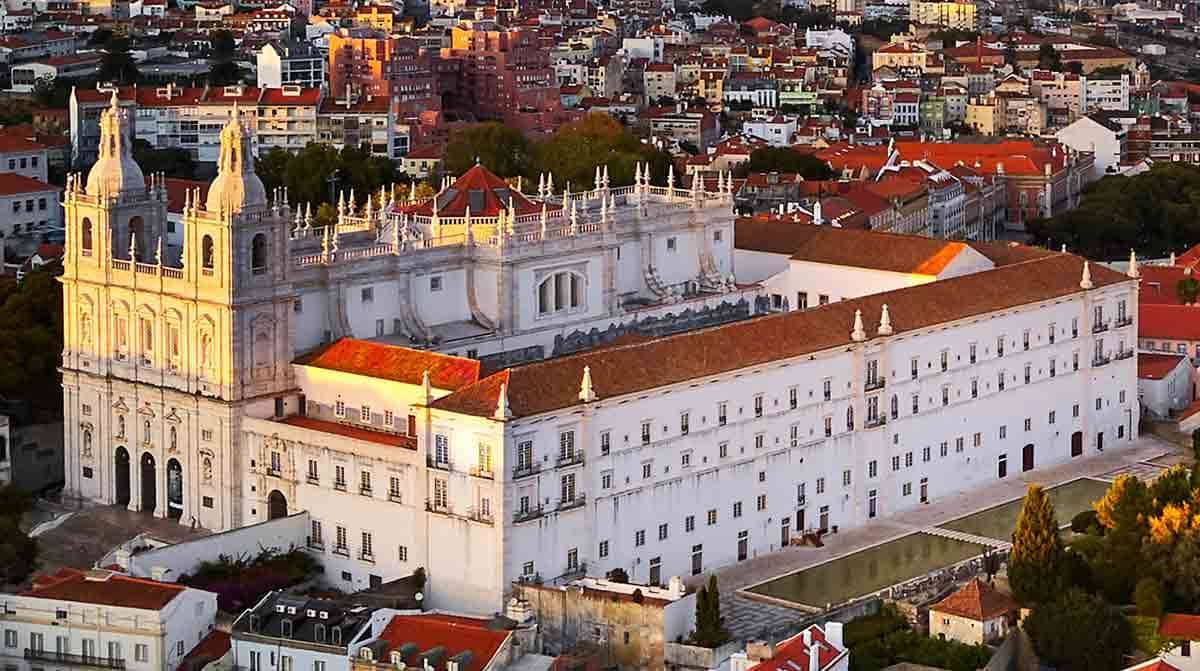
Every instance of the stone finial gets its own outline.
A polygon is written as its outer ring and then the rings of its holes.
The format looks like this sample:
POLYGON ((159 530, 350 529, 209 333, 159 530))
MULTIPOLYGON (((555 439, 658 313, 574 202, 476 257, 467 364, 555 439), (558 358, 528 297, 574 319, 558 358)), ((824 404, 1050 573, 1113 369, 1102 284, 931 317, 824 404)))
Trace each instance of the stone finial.
POLYGON ((1129 267, 1127 271, 1127 276, 1131 278, 1137 278, 1141 275, 1137 264, 1136 253, 1132 248, 1131 250, 1129 262, 1129 267))
POLYGON ((423 371, 422 378, 422 396, 424 405, 428 405, 432 403, 433 399, 433 393, 431 383, 430 373, 428 369, 423 371))
POLYGON ((414 181, 410 183, 409 203, 416 203, 417 199, 417 183, 414 179, 414 181))
POLYGON ((136 233, 132 232, 130 233, 129 254, 131 261, 137 261, 136 252, 137 247, 136 242, 136 233))
POLYGON ((346 205, 345 200, 345 196, 344 192, 339 190, 338 195, 338 200, 337 211, 339 218, 345 213, 346 205))
POLYGON ((579 396, 580 401, 587 403, 593 402, 597 400, 597 395, 595 392, 590 371, 590 366, 584 366, 579 396))
POLYGON ((572 201, 570 208, 570 224, 573 230, 575 230, 578 224, 578 220, 577 205, 575 201, 572 201))
POLYGON ((1089 261, 1085 261, 1083 266, 1080 287, 1086 290, 1092 289, 1094 285, 1091 277, 1089 261))
POLYGON ((594 188, 598 190, 601 186, 602 175, 601 174, 601 169, 599 165, 597 165, 595 170, 594 183, 594 188))
POLYGON ((512 415, 511 409, 508 402, 507 383, 502 383, 500 387, 494 418, 502 421, 511 419, 512 415))
POLYGON ((878 329, 878 335, 883 336, 892 335, 894 332, 889 313, 888 305, 885 303, 882 307, 881 317, 878 329))
POLYGON ((161 266, 163 262, 163 254, 164 250, 163 245, 163 240, 162 236, 158 236, 155 253, 155 261, 157 265, 161 266))
POLYGON ((554 193, 554 180, 552 172, 547 174, 547 182, 546 186, 547 190, 547 196, 552 196, 554 193))
POLYGON ((641 184, 641 174, 642 176, 641 168, 642 164, 639 162, 635 164, 635 170, 634 181, 635 185, 641 184))
POLYGON ((547 238, 548 228, 548 209, 546 204, 543 200, 540 216, 540 220, 541 236, 544 241, 547 238))
POLYGON ((674 172, 673 163, 668 166, 669 167, 667 179, 667 183, 668 195, 673 195, 673 192, 675 180, 674 172))
POLYGON ((861 310, 856 310, 853 328, 851 335, 852 340, 856 342, 864 342, 867 338, 863 322, 861 310))
POLYGON ((1065 254, 1068 253, 1067 246, 1064 242, 1061 246, 1061 253, 1065 254))
POLYGON ((1174 251, 1170 253, 1168 265, 1172 267, 1176 266, 1176 255, 1174 251))
POLYGON ((540 198, 544 197, 546 193, 546 184, 545 173, 539 173, 538 197, 540 198))
POLYGON ((516 179, 516 189, 518 193, 523 193, 523 175, 518 175, 516 179))
POLYGON ((604 188, 609 188, 609 173, 607 164, 604 165, 602 177, 604 188))

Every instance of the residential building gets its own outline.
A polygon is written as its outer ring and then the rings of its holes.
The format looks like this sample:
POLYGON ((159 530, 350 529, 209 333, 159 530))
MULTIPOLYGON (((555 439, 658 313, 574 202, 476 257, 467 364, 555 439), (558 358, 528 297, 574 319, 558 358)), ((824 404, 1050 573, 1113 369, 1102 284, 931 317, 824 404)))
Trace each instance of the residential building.
POLYGON ((690 143, 702 152, 718 141, 721 132, 719 117, 707 110, 689 111, 668 110, 654 114, 649 120, 650 132, 652 136, 669 138, 690 143))
POLYGON ((1169 419, 1178 411, 1188 407, 1196 398, 1196 370, 1189 357, 1184 354, 1176 354, 1141 352, 1138 355, 1138 386, 1140 403, 1145 414, 1156 419, 1169 419))
POLYGON ((405 136, 396 133, 397 120, 394 107, 388 97, 363 93, 346 98, 330 96, 322 100, 317 117, 317 138, 321 142, 338 148, 368 146, 372 154, 390 158, 399 158, 407 152, 408 146, 402 142, 405 136))
POLYGON ((1055 138, 1065 146, 1079 152, 1090 152, 1094 158, 1092 179, 1099 179, 1106 175, 1119 172, 1125 160, 1126 148, 1127 128, 1109 115, 1102 113, 1095 113, 1078 119, 1055 133, 1055 138))
POLYGON ((233 668, 294 670, 303 671, 351 671, 350 647, 369 633, 373 609, 274 591, 263 596, 258 603, 242 612, 233 623, 230 638, 233 668))
POLYGON ((676 95, 676 79, 675 66, 670 63, 648 63, 644 69, 643 80, 643 90, 647 101, 658 101, 663 98, 667 98, 673 101, 676 95))
POLYGON ((776 644, 759 640, 747 642, 745 651, 734 653, 729 662, 730 671, 794 671, 801 669, 808 671, 848 671, 851 653, 842 640, 843 624, 830 620, 823 626, 811 625, 789 638, 776 644))
POLYGON ((11 135, 0 135, 0 173, 12 173, 43 182, 47 181, 48 149, 46 145, 22 137, 11 135))
POLYGON ((0 626, 4 631, 4 645, 0 650, 0 660, 5 666, 23 671, 50 666, 86 666, 137 671, 175 671, 188 653, 210 634, 217 613, 216 594, 179 585, 129 577, 99 568, 88 571, 64 568, 52 575, 36 577, 30 590, 5 596, 5 607, 0 614, 0 626))
POLYGON ((920 26, 934 26, 946 29, 973 32, 981 29, 981 21, 986 12, 978 12, 976 2, 972 0, 909 0, 909 19, 920 26))
POLYGON ((1183 614, 1167 613, 1160 619, 1158 633, 1160 637, 1173 643, 1174 647, 1161 654, 1161 660, 1180 671, 1195 671, 1200 668, 1200 620, 1200 616, 1183 614))
POLYGON ((1004 639, 1014 625, 1019 606, 1011 597, 978 578, 973 578, 953 593, 929 607, 929 637, 955 641, 969 645, 981 645, 994 644, 1004 639))
POLYGON ((775 116, 767 118, 747 120, 743 125, 743 132, 748 136, 762 140, 772 146, 779 147, 788 146, 792 143, 792 139, 797 130, 797 118, 790 116, 775 116))
POLYGON ((63 438, 61 427, 57 422, 42 422, 32 404, 25 402, 3 401, 0 405, 0 485, 13 484, 21 490, 36 493, 61 485, 64 459, 63 438))
POLYGON ((62 214, 59 204, 60 187, 17 173, 0 173, 0 244, 0 248, 16 251, 19 256, 32 253, 43 240, 43 235, 62 229, 62 214))
MULTIPOLYGON (((371 630, 351 647, 350 671, 388 671, 399 667, 441 669, 448 671, 489 671, 516 666, 523 655, 535 652, 535 643, 528 627, 523 632, 501 618, 491 620, 438 613, 401 613, 378 610, 371 622, 371 630)), ((505 613, 523 609, 521 604, 510 604, 505 613)))
POLYGON ((97 76, 102 58, 97 54, 73 54, 65 56, 58 56, 37 61, 22 63, 11 68, 11 91, 19 93, 31 93, 35 90, 36 82, 44 80, 53 81, 58 79, 71 80, 97 76))
POLYGON ((287 86, 297 86, 303 88, 318 88, 325 84, 325 55, 310 43, 299 41, 284 41, 280 42, 269 42, 260 49, 257 56, 257 87, 265 89, 273 88, 277 89, 287 86))
POLYGON ((757 73, 749 72, 736 73, 725 81, 722 92, 724 104, 740 107, 775 109, 778 105, 778 92, 776 82, 772 77, 757 73))

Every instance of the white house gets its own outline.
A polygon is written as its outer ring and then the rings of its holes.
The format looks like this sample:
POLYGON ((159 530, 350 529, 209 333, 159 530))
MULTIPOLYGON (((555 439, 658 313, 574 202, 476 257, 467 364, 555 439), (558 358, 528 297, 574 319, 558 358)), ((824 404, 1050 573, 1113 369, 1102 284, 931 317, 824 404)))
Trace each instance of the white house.
POLYGON ((1055 135, 1060 142, 1077 151, 1093 152, 1095 156, 1092 179, 1098 179, 1108 174, 1119 171, 1124 154, 1127 129, 1109 117, 1103 114, 1094 114, 1077 119, 1069 125, 1057 131, 1055 135))
POLYGON ((349 649, 353 642, 369 633, 372 608, 346 606, 338 602, 290 595, 276 591, 268 593, 253 607, 243 612, 233 623, 230 642, 233 667, 239 669, 294 671, 350 671, 349 649))
POLYGON ((1161 638, 1172 641, 1174 645, 1171 649, 1161 654, 1161 659, 1180 671, 1195 671, 1200 670, 1200 616, 1169 613, 1161 617, 1158 633, 1161 638))
POLYGON ((0 596, 0 626, 3 630, 3 646, 0 650, 0 662, 6 668, 21 671, 50 667, 82 665, 94 668, 136 671, 175 671, 188 653, 210 634, 217 611, 216 594, 175 584, 130 577, 104 570, 81 571, 64 568, 54 575, 38 577, 29 591, 0 596))
POLYGON ((1138 390, 1140 402, 1144 412, 1153 417, 1162 419, 1171 417, 1173 413, 1190 405, 1194 399, 1195 381, 1196 371, 1187 356, 1182 354, 1174 354, 1138 352, 1138 390))
POLYGON ((983 645, 1000 641, 1007 635, 1010 628, 1010 620, 1020 607, 1014 600, 976 577, 961 588, 929 608, 929 636, 952 640, 971 645, 983 645))
POLYGON ((849 671, 850 652, 843 642, 843 624, 831 621, 826 623, 823 630, 819 625, 812 625, 793 636, 777 644, 763 641, 747 642, 746 651, 732 654, 729 664, 730 671, 849 671))

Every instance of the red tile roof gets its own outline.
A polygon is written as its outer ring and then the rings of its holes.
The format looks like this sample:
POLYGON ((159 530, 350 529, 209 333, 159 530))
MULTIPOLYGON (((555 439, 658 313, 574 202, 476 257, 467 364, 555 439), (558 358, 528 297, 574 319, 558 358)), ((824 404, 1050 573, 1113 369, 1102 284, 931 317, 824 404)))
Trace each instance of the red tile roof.
POLYGON ((12 135, 6 135, 0 134, 0 154, 7 153, 24 153, 47 149, 46 146, 40 143, 29 140, 25 138, 12 135))
MULTIPOLYGON (((437 196, 439 217, 464 217, 469 205, 472 217, 494 217, 511 203, 519 216, 541 212, 542 203, 531 200, 481 165, 474 165, 449 187, 437 196)), ((406 209, 411 213, 430 217, 433 213, 433 199, 406 209)), ((558 204, 549 209, 561 209, 558 204)))
POLYGON ((808 262, 895 272, 935 276, 968 247, 963 243, 894 233, 836 228, 829 226, 798 226, 790 224, 766 223, 738 220, 735 225, 735 248, 757 251, 776 251, 789 254, 791 259, 808 262))
POLYGON ((322 91, 318 88, 302 88, 296 93, 291 93, 279 88, 263 89, 260 104, 280 106, 316 106, 320 99, 322 91))
POLYGON ((231 639, 229 633, 220 630, 214 629, 190 651, 180 663, 179 670, 200 668, 209 663, 223 657, 231 648, 231 639))
POLYGON ((34 579, 32 589, 22 592, 23 596, 159 611, 188 588, 182 585, 166 583, 107 572, 99 573, 106 579, 89 579, 87 573, 76 569, 63 568, 51 576, 39 576, 34 579))
POLYGON ((399 447, 414 450, 418 449, 415 437, 360 428, 350 425, 316 419, 304 416, 290 416, 279 421, 281 423, 300 428, 337 435, 357 440, 395 447, 399 447))
POLYGON ((446 654, 433 669, 437 671, 445 671, 447 659, 464 652, 470 652, 470 661, 464 666, 460 667, 461 671, 480 671, 488 667, 511 634, 507 631, 497 631, 487 628, 487 620, 436 614, 422 615, 395 615, 380 635, 380 640, 388 642, 388 650, 380 655, 380 659, 390 659, 390 655, 406 643, 416 643, 416 650, 405 661, 405 665, 420 667, 422 662, 418 658, 421 652, 440 646, 445 649, 446 654))
POLYGON ((39 180, 14 173, 0 173, 0 196, 8 196, 52 191, 56 192, 61 188, 39 180))
POLYGON ((930 608, 930 610, 966 618, 981 622, 1002 616, 1019 608, 1018 604, 1011 598, 976 577, 961 588, 930 608))
POLYGON ((1186 359, 1185 355, 1152 353, 1138 353, 1138 377, 1142 379, 1159 380, 1163 379, 1178 366, 1180 362, 1186 359))
POLYGON ((1200 340, 1200 307, 1163 304, 1140 304, 1138 310, 1138 336, 1142 338, 1165 338, 1174 340, 1193 341, 1200 340))
MULTIPOLYGON (((433 408, 483 417, 494 416, 501 384, 507 384, 508 405, 513 417, 527 417, 576 406, 584 367, 590 366, 594 389, 600 399, 618 397, 850 345, 855 310, 861 310, 866 321, 877 320, 884 303, 888 304, 894 331, 900 334, 1023 305, 1079 294, 1084 258, 1068 254, 1053 254, 990 270, 834 303, 806 310, 769 315, 712 328, 688 332, 633 345, 539 361, 501 371, 433 402, 433 408)), ((1093 264, 1090 271, 1095 288, 1132 281, 1124 274, 1093 264)))
POLYGON ((974 165, 977 160, 980 164, 980 170, 986 173, 998 172, 998 166, 1002 165, 1004 173, 1015 175, 1042 175, 1046 164, 1050 164, 1053 173, 1065 167, 1066 153, 1061 147, 1054 151, 1048 146, 1037 145, 1032 140, 1006 140, 994 143, 958 143, 898 141, 894 144, 902 159, 913 160, 924 159, 942 166, 950 166, 960 161, 968 165, 974 165))
MULTIPOLYGON (((1188 267, 1181 265, 1177 259, 1177 266, 1153 265, 1139 265, 1140 281, 1139 303, 1143 305, 1148 304, 1167 304, 1180 305, 1177 288, 1179 282, 1193 275, 1188 267)), ((1200 274, 1196 274, 1196 279, 1200 280, 1200 274)))
POLYGON ((437 389, 453 391, 477 381, 479 376, 479 360, 458 357, 377 342, 347 338, 342 338, 330 344, 297 358, 293 363, 300 365, 415 385, 422 385, 424 371, 429 371, 431 385, 437 389))
POLYGON ((1159 636, 1177 640, 1200 641, 1200 615, 1193 615, 1168 613, 1161 618, 1158 631, 1159 636))
MULTIPOLYGON (((798 668, 806 671, 810 671, 810 645, 804 643, 803 631, 779 644, 772 659, 762 661, 750 667, 750 671, 794 671, 798 668)), ((818 648, 819 671, 830 668, 847 651, 836 648, 826 640, 825 632, 818 625, 811 625, 807 630, 814 645, 818 648)))

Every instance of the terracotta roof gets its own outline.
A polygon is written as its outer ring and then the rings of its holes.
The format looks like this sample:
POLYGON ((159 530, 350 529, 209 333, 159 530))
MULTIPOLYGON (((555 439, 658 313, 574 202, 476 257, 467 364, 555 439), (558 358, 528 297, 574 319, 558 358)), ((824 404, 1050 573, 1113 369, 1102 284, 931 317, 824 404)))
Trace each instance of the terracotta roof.
POLYGON ((976 577, 958 590, 936 604, 930 607, 931 611, 950 614, 982 622, 1001 616, 1015 610, 1020 606, 1012 599, 976 577))
POLYGON ((1160 636, 1176 640, 1200 641, 1200 615, 1194 615, 1167 613, 1160 620, 1158 632, 1160 636))
MULTIPOLYGON (((894 331, 899 334, 1028 304, 1079 294, 1084 259, 1070 254, 1055 254, 1004 267, 839 302, 806 310, 775 314, 656 339, 645 343, 535 362, 501 371, 435 401, 433 408, 489 418, 494 415, 501 384, 505 383, 512 417, 528 417, 577 405, 583 367, 590 366, 595 391, 601 399, 617 397, 849 345, 855 310, 861 310, 867 323, 877 322, 883 304, 888 304, 894 331)), ((1125 275, 1098 265, 1090 267, 1093 284, 1097 288, 1130 281, 1125 275)))
POLYGON ((102 605, 159 611, 188 588, 180 584, 166 583, 107 572, 101 573, 106 578, 101 580, 89 579, 86 573, 77 569, 63 568, 51 576, 40 576, 34 579, 32 588, 21 595, 25 596, 102 605))
MULTIPOLYGON (((511 203, 519 216, 541 212, 542 203, 531 200, 481 165, 474 165, 461 176, 448 188, 436 195, 439 217, 464 217, 469 206, 472 217, 494 217, 511 203)), ((433 212, 433 199, 406 210, 412 213, 423 216, 431 216, 433 212)), ((558 204, 549 209, 561 209, 558 204)))
POLYGON ((919 236, 821 226, 799 226, 788 224, 762 223, 740 220, 735 225, 735 248, 756 251, 773 251, 790 254, 791 259, 809 262, 903 273, 937 275, 967 247, 964 243, 935 239, 919 236))
POLYGON ((1187 358, 1183 355, 1152 353, 1139 353, 1137 360, 1138 377, 1142 379, 1159 380, 1164 378, 1177 367, 1180 362, 1187 358))
POLYGON ((1140 304, 1138 308, 1138 336, 1144 338, 1164 338, 1189 341, 1200 340, 1200 307, 1163 304, 1140 304))
POLYGON ((1133 666, 1128 667, 1123 671, 1182 671, 1177 667, 1159 658, 1154 658, 1133 666))
MULTIPOLYGON (((810 646, 804 643, 803 631, 778 644, 774 656, 768 660, 764 660, 750 667, 750 671, 793 671, 800 669, 811 671, 810 660, 810 646)), ((817 625, 811 625, 807 630, 813 643, 818 649, 818 671, 830 668, 845 652, 828 643, 824 631, 817 625)))
POLYGON ((190 650, 181 662, 179 667, 180 671, 198 669, 223 657, 231 648, 231 638, 229 633, 214 628, 203 640, 190 650))
POLYGON ((1019 175, 1042 175, 1046 164, 1051 164, 1053 173, 1065 167, 1066 153, 1060 148, 1054 153, 1049 145, 1039 145, 1030 140, 1005 140, 993 143, 935 142, 898 141, 894 144, 902 159, 915 160, 923 159, 942 166, 953 165, 960 160, 969 165, 974 165, 978 161, 980 170, 988 174, 996 172, 999 165, 1003 165, 1003 170, 1006 174, 1019 175))
POLYGON ((37 151, 46 149, 46 146, 40 143, 29 140, 25 138, 12 135, 6 135, 0 134, 0 154, 7 153, 24 153, 37 151))
POLYGON ((433 143, 416 147, 410 150, 403 158, 417 160, 440 160, 444 149, 442 145, 433 143))
MULTIPOLYGON (((1181 265, 1172 266, 1158 265, 1139 265, 1140 281, 1139 303, 1143 305, 1148 304, 1164 304, 1181 305, 1178 295, 1177 286, 1179 282, 1193 275, 1188 267, 1181 265)), ((1200 274, 1196 274, 1196 279, 1200 279, 1200 274)))
POLYGON ((351 425, 321 420, 303 416, 291 416, 278 421, 284 424, 310 430, 337 435, 357 440, 395 447, 400 447, 412 450, 417 450, 417 442, 415 437, 360 428, 351 425))
POLYGON ((346 338, 341 339, 297 358, 293 363, 300 365, 415 385, 422 385, 424 371, 429 371, 431 384, 434 388, 453 391, 479 380, 479 360, 453 356, 378 342, 346 338))
POLYGON ((988 258, 997 267, 1010 265, 1057 254, 1057 252, 1038 247, 1029 246, 1015 242, 1005 242, 999 241, 991 242, 970 241, 966 243, 973 249, 988 258))
POLYGON ((43 192, 58 191, 59 187, 43 182, 39 180, 14 173, 0 173, 0 196, 5 196, 43 192))
POLYGON ((316 106, 320 99, 322 91, 318 88, 302 88, 296 93, 290 93, 281 88, 267 88, 262 90, 262 96, 258 104, 264 105, 287 106, 316 106))
POLYGON ((393 617, 380 635, 380 640, 388 642, 388 650, 379 655, 379 659, 390 659, 390 655, 406 643, 416 643, 416 649, 404 661, 407 666, 420 668, 423 662, 418 658, 422 652, 439 646, 445 649, 446 655, 432 668, 438 671, 445 671, 447 660, 464 652, 470 652, 468 663, 459 667, 461 671, 480 671, 490 666, 495 656, 511 634, 507 630, 489 630, 487 620, 438 614, 420 615, 398 615, 393 617))

